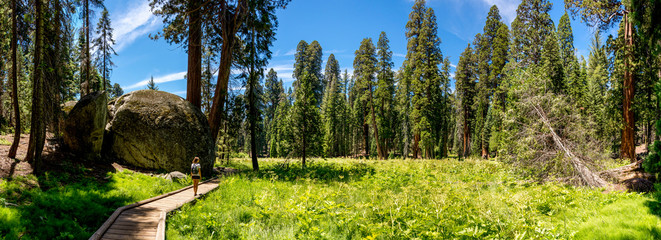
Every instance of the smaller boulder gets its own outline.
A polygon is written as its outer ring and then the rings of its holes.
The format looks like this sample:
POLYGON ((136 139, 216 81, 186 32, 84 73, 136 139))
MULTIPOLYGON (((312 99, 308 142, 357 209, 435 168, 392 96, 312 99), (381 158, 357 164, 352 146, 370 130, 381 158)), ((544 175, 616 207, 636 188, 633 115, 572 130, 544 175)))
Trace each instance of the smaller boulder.
POLYGON ((183 179, 187 177, 187 175, 182 173, 178 171, 173 171, 175 172, 172 172, 168 174, 169 178, 174 179, 183 179))
POLYGON ((85 158, 99 158, 102 149, 104 132, 108 113, 107 104, 107 97, 105 91, 99 91, 88 94, 82 97, 69 112, 64 123, 64 144, 69 150, 85 158))

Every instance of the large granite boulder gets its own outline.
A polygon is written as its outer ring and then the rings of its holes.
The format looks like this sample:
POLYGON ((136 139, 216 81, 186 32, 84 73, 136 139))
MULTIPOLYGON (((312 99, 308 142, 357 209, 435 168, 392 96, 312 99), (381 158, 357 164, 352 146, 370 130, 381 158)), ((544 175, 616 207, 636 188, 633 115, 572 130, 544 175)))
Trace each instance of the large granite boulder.
POLYGON ((213 151, 214 145, 206 117, 201 111, 180 97, 166 92, 151 90, 139 90, 124 95, 108 103, 110 115, 110 120, 106 127, 106 140, 104 144, 104 151, 134 166, 150 169, 160 169, 168 171, 180 171, 186 173, 190 172, 190 166, 194 157, 199 157, 204 176, 209 176, 212 171, 214 155, 213 151))
POLYGON ((99 157, 102 150, 105 129, 108 111, 107 106, 107 96, 105 92, 97 91, 84 96, 70 109, 64 122, 63 133, 63 138, 65 146, 71 151, 82 157, 90 159, 99 157))

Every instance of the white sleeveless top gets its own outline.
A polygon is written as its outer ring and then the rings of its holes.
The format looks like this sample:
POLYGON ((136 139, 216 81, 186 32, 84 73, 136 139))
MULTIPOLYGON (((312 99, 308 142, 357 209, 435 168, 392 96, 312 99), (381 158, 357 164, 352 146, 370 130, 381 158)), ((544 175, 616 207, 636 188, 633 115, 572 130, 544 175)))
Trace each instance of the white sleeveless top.
POLYGON ((201 167, 199 163, 193 163, 191 166, 191 175, 193 176, 197 176, 201 175, 198 173, 201 171, 199 171, 201 167))

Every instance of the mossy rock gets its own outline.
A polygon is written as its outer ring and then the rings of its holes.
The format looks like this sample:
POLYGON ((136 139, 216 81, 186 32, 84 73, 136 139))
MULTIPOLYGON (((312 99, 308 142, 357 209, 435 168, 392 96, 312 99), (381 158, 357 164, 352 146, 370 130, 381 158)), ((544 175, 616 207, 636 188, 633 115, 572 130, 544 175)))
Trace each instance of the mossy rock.
POLYGON ((180 97, 166 92, 151 90, 139 90, 124 95, 109 103, 110 120, 106 128, 106 141, 104 145, 104 151, 130 164, 141 168, 170 171, 190 172, 190 166, 194 157, 199 157, 203 172, 206 176, 211 175, 214 157, 213 150, 214 146, 210 131, 209 125, 205 116, 200 110, 180 97))

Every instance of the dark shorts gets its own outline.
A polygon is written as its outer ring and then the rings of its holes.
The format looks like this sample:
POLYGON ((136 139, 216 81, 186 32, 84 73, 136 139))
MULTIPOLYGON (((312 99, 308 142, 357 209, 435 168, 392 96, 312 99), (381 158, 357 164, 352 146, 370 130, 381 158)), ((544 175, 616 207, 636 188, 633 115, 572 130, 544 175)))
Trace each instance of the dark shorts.
POLYGON ((198 180, 202 177, 198 176, 192 176, 192 179, 196 179, 198 180))

